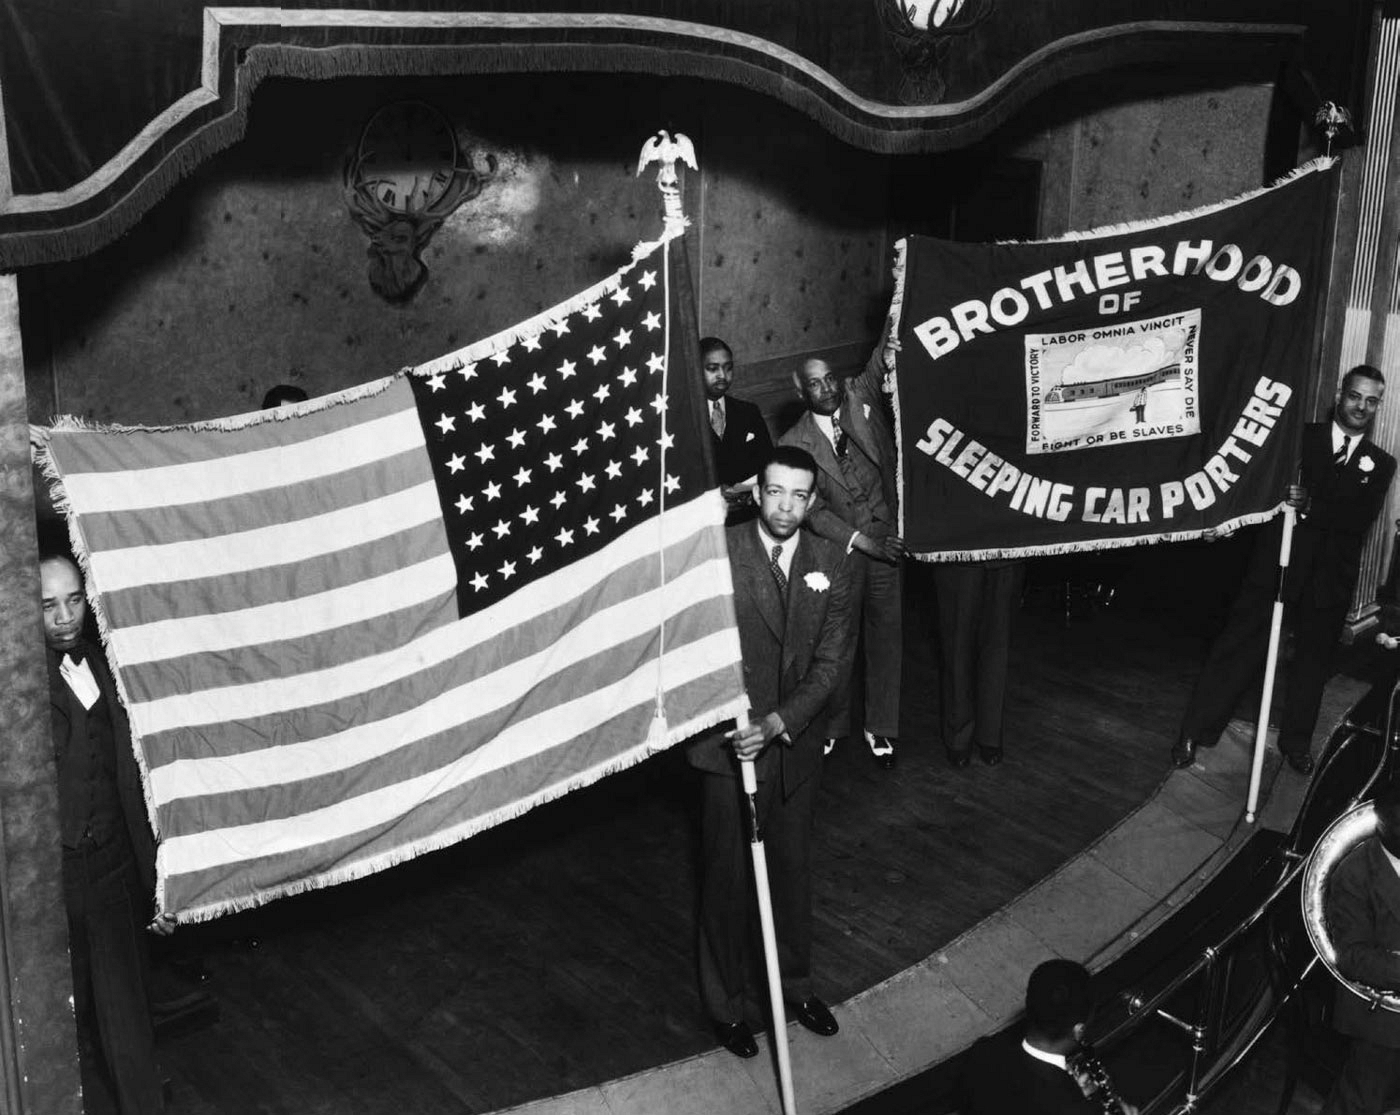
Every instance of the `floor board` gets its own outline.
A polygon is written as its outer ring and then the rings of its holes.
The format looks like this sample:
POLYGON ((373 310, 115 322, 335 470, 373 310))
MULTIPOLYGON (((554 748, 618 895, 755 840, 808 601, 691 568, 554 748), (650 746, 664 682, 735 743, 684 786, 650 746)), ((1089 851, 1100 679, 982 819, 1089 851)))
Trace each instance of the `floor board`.
MULTIPOLYGON (((692 781, 679 753, 670 752, 448 850, 373 877, 184 931, 212 974, 222 1018, 212 1027, 163 1039, 162 1056, 180 1111, 193 1115, 485 1112, 602 1081, 700 1051, 711 1044, 694 988, 692 935, 697 844, 692 781)), ((1198 632, 1178 630, 1160 615, 1110 612, 1077 617, 1067 628, 1058 609, 1034 595, 1016 622, 1005 764, 950 770, 936 741, 936 671, 924 636, 930 611, 914 588, 903 745, 895 771, 880 770, 861 746, 843 745, 829 761, 821 793, 815 855, 815 972, 820 991, 840 1002, 927 956, 1064 862, 1146 800, 1168 771, 1167 752, 1204 643, 1198 632)))

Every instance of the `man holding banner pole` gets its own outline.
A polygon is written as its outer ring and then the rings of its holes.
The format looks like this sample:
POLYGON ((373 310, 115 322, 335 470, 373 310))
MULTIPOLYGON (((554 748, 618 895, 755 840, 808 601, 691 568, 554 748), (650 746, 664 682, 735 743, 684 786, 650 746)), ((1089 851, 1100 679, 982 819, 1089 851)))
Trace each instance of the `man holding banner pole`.
MULTIPOLYGON (((1307 775, 1313 770, 1310 742, 1341 629, 1354 592, 1363 543, 1385 499, 1397 462, 1367 437, 1386 387, 1381 371, 1363 363, 1344 375, 1329 422, 1310 424, 1304 428, 1300 451, 1299 483, 1289 488, 1288 502, 1299 512, 1283 592, 1288 622, 1294 634, 1294 651, 1278 745, 1294 771, 1307 775)), ((1280 529, 1277 519, 1257 540, 1249 571, 1225 626, 1213 644, 1192 695, 1172 755, 1176 767, 1190 766, 1199 748, 1215 746, 1239 698, 1257 675, 1268 641, 1272 601, 1276 594, 1280 529)))
MULTIPOLYGON (((898 532, 899 504, 894 431, 885 411, 884 387, 893 352, 884 341, 873 352, 861 374, 846 380, 821 358, 809 358, 792 378, 807 410, 779 441, 809 452, 817 466, 817 491, 821 499, 808 520, 809 531, 842 547, 851 558, 855 588, 854 609, 863 639, 864 707, 864 739, 875 760, 888 769, 895 765, 899 724, 902 653, 903 562, 908 548, 898 532)), ((827 729, 827 749, 851 730, 849 690, 844 682, 827 729)))
POLYGON ((810 970, 811 920, 810 850, 828 701, 848 673, 852 643, 852 563, 839 547, 799 529, 815 502, 816 463, 800 448, 779 447, 767 458, 754 493, 759 519, 729 528, 726 532, 746 690, 751 707, 747 723, 731 731, 707 734, 689 745, 688 761, 702 773, 702 870, 698 941, 700 994, 720 1043, 740 1058, 759 1052, 745 1015, 756 1014, 760 998, 751 985, 749 946, 756 922, 750 870, 750 839, 758 827, 771 871, 771 905, 781 992, 799 1022, 819 1035, 835 1034, 839 1026, 826 1005, 813 992, 810 970), (742 792, 738 760, 753 765, 758 781, 752 800, 742 792))

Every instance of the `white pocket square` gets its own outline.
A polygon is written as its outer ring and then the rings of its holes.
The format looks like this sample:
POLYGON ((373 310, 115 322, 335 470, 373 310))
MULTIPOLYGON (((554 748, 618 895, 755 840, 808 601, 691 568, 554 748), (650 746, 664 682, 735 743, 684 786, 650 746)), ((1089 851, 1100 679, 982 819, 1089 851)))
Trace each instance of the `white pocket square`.
POLYGON ((871 412, 871 408, 869 404, 863 404, 863 414, 865 418, 869 418, 871 412))
POLYGON ((751 431, 747 433, 745 440, 746 442, 754 440, 755 436, 754 432, 751 431))

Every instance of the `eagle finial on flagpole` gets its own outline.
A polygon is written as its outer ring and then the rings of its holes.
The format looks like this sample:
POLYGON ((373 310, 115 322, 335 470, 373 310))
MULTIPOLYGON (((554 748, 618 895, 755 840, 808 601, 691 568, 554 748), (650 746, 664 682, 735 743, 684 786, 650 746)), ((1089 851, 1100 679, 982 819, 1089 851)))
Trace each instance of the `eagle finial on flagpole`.
POLYGON ((688 137, 681 133, 676 133, 674 137, 667 131, 662 130, 647 140, 642 149, 637 171, 638 176, 652 161, 661 163, 656 182, 663 196, 666 233, 677 233, 684 227, 685 219, 682 211, 678 181, 675 165, 677 160, 682 161, 693 170, 698 170, 693 146, 688 137))

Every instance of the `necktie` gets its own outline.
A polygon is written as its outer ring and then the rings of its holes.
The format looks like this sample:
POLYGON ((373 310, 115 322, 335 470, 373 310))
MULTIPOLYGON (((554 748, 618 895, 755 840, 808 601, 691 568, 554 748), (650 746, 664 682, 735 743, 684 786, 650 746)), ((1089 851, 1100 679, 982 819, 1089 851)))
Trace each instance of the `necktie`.
POLYGON ((787 578, 782 569, 780 562, 782 548, 782 544, 775 544, 772 548, 770 566, 778 586, 780 596, 785 602, 787 593, 787 578))
POLYGON ((847 453, 848 443, 848 436, 841 427, 838 416, 833 415, 831 419, 835 453, 839 459, 844 459, 847 453))
POLYGON ((711 425, 716 437, 722 439, 724 434, 725 426, 725 413, 721 402, 717 400, 711 404, 711 425))
POLYGON ((1341 445, 1334 456, 1334 467, 1340 469, 1345 466, 1349 456, 1349 451, 1351 443, 1351 438, 1345 436, 1341 445))

